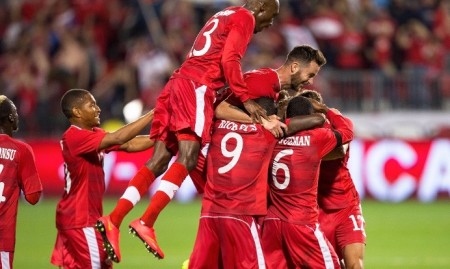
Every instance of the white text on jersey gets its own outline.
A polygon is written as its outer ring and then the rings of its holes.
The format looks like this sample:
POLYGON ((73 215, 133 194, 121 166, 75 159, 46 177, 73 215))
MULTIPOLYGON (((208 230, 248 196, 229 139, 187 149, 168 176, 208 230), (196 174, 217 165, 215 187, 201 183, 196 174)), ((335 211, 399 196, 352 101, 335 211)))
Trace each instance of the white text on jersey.
POLYGON ((225 11, 221 11, 215 14, 214 17, 224 16, 228 16, 235 13, 235 11, 231 10, 223 10, 225 11))
POLYGON ((299 136, 287 137, 282 139, 277 143, 282 145, 297 146, 310 146, 310 136, 308 135, 304 136, 299 136))
POLYGON ((226 129, 234 131, 240 130, 241 131, 248 132, 252 132, 256 130, 257 130, 255 124, 238 124, 234 122, 223 120, 221 120, 221 122, 218 127, 218 128, 222 129, 226 129))
POLYGON ((7 148, 0 148, 0 159, 14 160, 15 154, 16 154, 16 150, 7 148))

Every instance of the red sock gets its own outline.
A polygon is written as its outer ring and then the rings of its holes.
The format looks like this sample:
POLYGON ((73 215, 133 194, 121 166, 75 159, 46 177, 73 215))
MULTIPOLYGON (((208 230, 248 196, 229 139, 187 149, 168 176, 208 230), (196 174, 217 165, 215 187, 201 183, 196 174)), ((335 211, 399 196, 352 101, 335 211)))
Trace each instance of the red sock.
MULTIPOLYGON (((155 179, 154 173, 145 166, 143 166, 129 182, 127 191, 129 187, 135 187, 138 191, 140 196, 139 199, 146 193, 151 185, 155 179)), ((116 206, 113 210, 110 215, 111 221, 118 229, 122 222, 125 217, 132 209, 134 205, 130 200, 124 197, 121 197, 118 202, 116 206)))
MULTIPOLYGON (((156 220, 161 211, 166 207, 171 200, 171 198, 165 191, 158 189, 151 199, 150 205, 147 208, 141 219, 148 227, 153 227, 156 220)), ((170 167, 164 176, 162 181, 167 181, 179 187, 184 180, 188 174, 188 171, 185 166, 179 163, 175 162, 170 167)))

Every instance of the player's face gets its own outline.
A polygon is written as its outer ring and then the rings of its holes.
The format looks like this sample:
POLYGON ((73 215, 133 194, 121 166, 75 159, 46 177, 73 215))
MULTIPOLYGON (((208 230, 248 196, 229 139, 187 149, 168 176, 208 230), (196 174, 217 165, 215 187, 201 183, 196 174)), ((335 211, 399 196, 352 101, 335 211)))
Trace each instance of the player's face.
POLYGON ((82 120, 86 126, 91 127, 98 127, 100 124, 100 115, 101 109, 97 106, 95 98, 90 94, 86 94, 83 101, 82 105, 79 107, 80 111, 80 115, 82 120))
POLYGON ((274 18, 278 15, 279 11, 279 4, 278 0, 274 0, 272 1, 266 1, 258 12, 254 13, 255 21, 255 26, 254 33, 257 33, 271 26, 273 23, 274 18))
POLYGON ((293 73, 291 76, 291 87, 294 89, 299 89, 304 86, 313 84, 314 77, 315 77, 320 70, 320 67, 314 60, 307 65, 303 64, 300 64, 298 69, 297 72, 293 73))
POLYGON ((19 121, 19 117, 18 115, 16 106, 11 102, 11 108, 12 108, 11 112, 12 128, 13 131, 17 131, 18 129, 19 121))

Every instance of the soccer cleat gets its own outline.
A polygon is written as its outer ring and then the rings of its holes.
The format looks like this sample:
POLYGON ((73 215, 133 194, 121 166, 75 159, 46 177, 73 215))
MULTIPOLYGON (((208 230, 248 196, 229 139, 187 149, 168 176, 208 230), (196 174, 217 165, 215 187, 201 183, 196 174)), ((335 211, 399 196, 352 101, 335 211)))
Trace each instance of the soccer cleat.
POLYGON ((121 260, 121 256, 119 246, 119 240, 120 232, 111 221, 109 216, 103 216, 97 220, 95 227, 97 231, 101 234, 103 241, 103 246, 105 249, 109 258, 118 264, 121 260))
POLYGON ((158 245, 154 231, 154 229, 147 226, 141 223, 140 219, 139 219, 132 221, 129 226, 129 229, 130 233, 134 235, 139 237, 144 244, 147 250, 159 259, 163 259, 164 258, 164 254, 160 247, 158 245))

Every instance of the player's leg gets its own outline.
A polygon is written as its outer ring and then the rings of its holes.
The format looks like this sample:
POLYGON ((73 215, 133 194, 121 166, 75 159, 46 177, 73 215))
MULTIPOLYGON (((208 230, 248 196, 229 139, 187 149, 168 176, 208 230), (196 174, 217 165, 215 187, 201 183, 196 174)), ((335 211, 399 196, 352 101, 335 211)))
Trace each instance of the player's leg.
POLYGON ((101 217, 97 222, 96 228, 102 236, 105 247, 110 258, 116 262, 120 262, 121 258, 119 240, 120 242, 120 233, 119 228, 126 215, 133 209, 136 204, 147 192, 156 177, 163 173, 166 169, 172 155, 168 150, 163 142, 159 141, 155 141, 154 152, 152 157, 135 175, 130 181, 126 190, 119 200, 115 207, 109 215, 101 217))
POLYGON ((250 269, 265 268, 265 259, 263 254, 260 236, 260 232, 254 218, 250 216, 239 216, 231 215, 219 217, 220 224, 218 228, 218 232, 220 236, 220 246, 223 264, 223 268, 250 269))
POLYGON ((132 210, 134 206, 147 191, 149 187, 155 179, 157 177, 164 172, 172 156, 165 143, 168 138, 167 135, 168 126, 170 119, 168 110, 170 106, 169 99, 171 92, 171 82, 168 82, 158 98, 156 106, 150 134, 151 138, 155 140, 153 154, 149 161, 135 175, 131 180, 126 190, 111 213, 109 215, 102 217, 97 221, 96 228, 101 234, 109 256, 116 262, 120 262, 121 258, 119 244, 119 236, 120 238, 119 228, 125 216, 132 210))
POLYGON ((202 214, 199 221, 199 225, 197 234, 193 250, 189 259, 189 269, 206 268, 216 269, 220 268, 218 263, 221 261, 220 256, 220 248, 219 237, 217 233, 220 224, 217 218, 207 215, 202 214))
POLYGON ((330 243, 319 228, 319 224, 313 225, 299 225, 283 222, 282 225, 283 238, 285 238, 286 246, 290 256, 298 268, 317 268, 336 269, 340 268, 340 265, 338 257, 334 249, 330 243))
POLYGON ((364 268, 363 261, 364 260, 365 244, 361 243, 353 243, 344 247, 343 252, 345 269, 360 269, 364 268))
POLYGON ((335 216, 335 219, 338 224, 335 231, 337 244, 337 248, 340 252, 343 258, 346 269, 355 268, 363 268, 366 237, 365 230, 365 224, 360 205, 355 205, 344 209, 335 216))
POLYGON ((101 237, 99 233, 97 233, 93 227, 87 227, 85 228, 65 230, 60 232, 61 236, 62 236, 64 245, 68 253, 73 259, 72 265, 64 264, 63 268, 83 268, 108 269, 112 268, 112 261, 108 258, 107 253, 103 250, 101 237))
POLYGON ((270 218, 266 218, 263 223, 262 228, 261 234, 261 239, 262 247, 266 263, 268 269, 282 269, 289 268, 285 253, 284 254, 281 230, 281 221, 278 219, 270 218))
POLYGON ((52 253, 50 263, 60 268, 74 268, 76 263, 71 255, 64 243, 64 239, 62 234, 58 231, 56 241, 52 253))
POLYGON ((13 268, 13 264, 14 252, 2 251, 0 251, 0 269, 7 268, 13 268))
POLYGON ((139 220, 133 221, 130 225, 130 231, 141 239, 144 243, 148 251, 152 253, 158 258, 164 258, 164 254, 158 244, 156 238, 153 227, 156 220, 161 212, 169 203, 173 198, 175 194, 190 171, 195 168, 200 148, 199 138, 187 131, 181 137, 179 134, 179 143, 178 158, 169 168, 162 178, 158 189, 152 197, 149 205, 144 213, 139 220))

